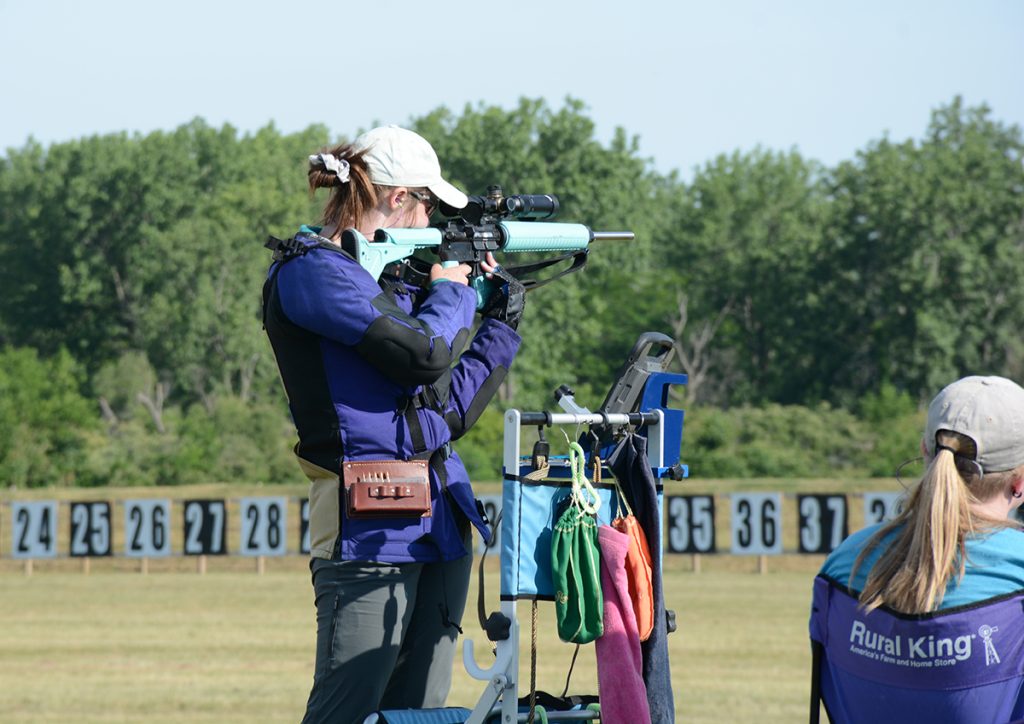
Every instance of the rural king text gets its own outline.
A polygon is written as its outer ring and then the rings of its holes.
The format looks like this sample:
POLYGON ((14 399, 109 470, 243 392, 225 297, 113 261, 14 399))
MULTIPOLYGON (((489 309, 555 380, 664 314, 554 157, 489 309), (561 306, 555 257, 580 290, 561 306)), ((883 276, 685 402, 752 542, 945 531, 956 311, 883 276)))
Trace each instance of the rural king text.
POLYGON ((954 658, 960 661, 970 659, 974 635, 968 634, 953 638, 947 637, 937 638, 933 635, 904 638, 898 634, 891 637, 872 631, 861 621, 854 621, 851 629, 850 644, 893 657, 917 660, 944 658, 954 658))

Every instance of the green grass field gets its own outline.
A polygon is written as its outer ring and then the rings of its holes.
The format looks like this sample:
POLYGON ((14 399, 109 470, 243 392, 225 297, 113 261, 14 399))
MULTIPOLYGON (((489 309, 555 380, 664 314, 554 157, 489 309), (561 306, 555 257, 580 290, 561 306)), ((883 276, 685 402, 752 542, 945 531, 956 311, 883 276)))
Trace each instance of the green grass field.
MULTIPOLYGON (((314 625, 311 589, 303 560, 291 557, 269 562, 265 575, 257 575, 237 559, 212 562, 206 576, 172 565, 165 571, 154 565, 147 575, 96 563, 87 576, 67 563, 38 564, 32 577, 11 570, 0 576, 0 722, 284 722, 300 720, 311 677, 314 625)), ((758 575, 751 559, 704 559, 701 573, 690 573, 688 556, 668 559, 665 579, 668 605, 676 610, 680 629, 669 637, 674 690, 680 719, 691 722, 794 722, 805 716, 809 659, 806 624, 811 577, 818 562, 805 558, 775 559, 768 574, 758 575)), ((556 640, 552 605, 539 604, 538 686, 556 693, 562 690, 573 648, 556 640)), ((573 675, 572 692, 596 692, 596 670, 592 646, 583 647, 573 675)), ((473 706, 484 685, 468 677, 457 661, 450 703, 473 706)), ((519 605, 523 632, 521 681, 528 687, 530 607, 519 605)), ((477 658, 485 663, 488 647, 470 612, 465 633, 477 642, 477 658)), ((491 567, 489 598, 496 600, 496 568, 491 567)))
MULTIPOLYGON (((151 561, 144 576, 139 561, 117 557, 90 561, 88 574, 80 560, 65 558, 35 562, 29 576, 22 562, 0 556, 0 722, 287 722, 300 720, 311 679, 315 629, 312 593, 305 557, 293 555, 268 560, 260 576, 253 558, 210 558, 205 576, 197 573, 196 559, 180 557, 151 561)), ((758 558, 715 555, 700 557, 700 572, 694 572, 691 555, 665 556, 666 604, 676 611, 679 630, 669 637, 673 683, 679 720, 690 722, 794 722, 806 718, 810 659, 806 627, 812 579, 823 557, 784 555, 767 559, 767 573, 759 573, 758 558)), ((181 497, 300 494, 302 489, 215 487, 197 489, 3 491, 0 499, 115 499, 155 495, 181 497)), ((538 686, 560 694, 574 648, 557 640, 551 603, 539 604, 538 686)), ((781 491, 823 492, 892 489, 886 481, 774 481, 723 481, 686 487, 686 492, 781 491)), ((450 704, 472 706, 485 687, 466 674, 459 659, 455 666, 450 704)), ((571 692, 596 693, 596 673, 593 646, 583 647, 573 675, 571 692)), ((466 636, 475 640, 478 661, 485 662, 490 648, 475 621, 475 573, 465 625, 466 636)), ((519 604, 523 643, 521 650, 521 693, 526 693, 529 681, 530 606, 519 604)), ((786 549, 795 546, 795 504, 789 499, 784 511, 786 549)), ((488 609, 497 608, 497 560, 488 559, 488 609)), ((0 553, 7 556, 9 509, 4 507, 0 553)), ((851 501, 851 531, 860 525, 859 511, 851 501)), ((719 527, 719 550, 728 548, 727 528, 719 527)), ((66 521, 60 525, 60 536, 67 537, 66 521)), ((121 545, 115 525, 114 551, 121 545)))

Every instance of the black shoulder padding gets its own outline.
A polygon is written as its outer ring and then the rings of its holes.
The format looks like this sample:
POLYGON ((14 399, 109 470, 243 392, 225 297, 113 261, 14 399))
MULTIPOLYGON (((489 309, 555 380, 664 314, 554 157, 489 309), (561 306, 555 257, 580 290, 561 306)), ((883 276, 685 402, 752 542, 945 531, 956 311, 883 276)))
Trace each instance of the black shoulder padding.
POLYGON ((443 339, 437 339, 433 346, 430 335, 411 329, 388 316, 380 316, 370 325, 356 349, 364 358, 391 380, 403 386, 419 386, 433 383, 448 369, 452 361, 451 353, 443 339))
POLYGON ((421 329, 428 337, 434 335, 429 325, 405 312, 396 302, 393 290, 389 288, 389 284, 386 281, 383 285, 385 291, 370 300, 371 305, 375 307, 380 314, 399 320, 412 327, 421 329))
POLYGON ((464 418, 460 418, 458 412, 454 410, 448 412, 445 416, 445 420, 449 428, 453 441, 459 439, 469 431, 479 418, 497 391, 507 375, 508 369, 502 365, 497 365, 480 386, 465 412, 464 418))
POLYGON ((464 350, 470 334, 470 329, 464 328, 458 331, 451 346, 451 349, 453 357, 458 357, 464 350))

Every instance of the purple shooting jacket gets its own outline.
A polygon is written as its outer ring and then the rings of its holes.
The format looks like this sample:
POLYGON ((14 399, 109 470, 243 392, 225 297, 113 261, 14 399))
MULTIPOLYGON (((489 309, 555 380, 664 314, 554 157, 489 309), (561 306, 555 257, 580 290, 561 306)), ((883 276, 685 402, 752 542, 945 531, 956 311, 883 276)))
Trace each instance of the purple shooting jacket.
POLYGON ((310 479, 310 535, 312 556, 338 560, 371 560, 387 562, 424 562, 455 559, 466 553, 459 519, 471 522, 486 539, 490 534, 460 458, 447 444, 469 430, 493 396, 517 353, 521 337, 508 325, 485 318, 467 349, 459 355, 470 335, 476 307, 476 292, 467 286, 444 281, 426 292, 383 275, 379 284, 346 252, 317 235, 316 228, 304 227, 295 238, 299 245, 297 253, 271 266, 264 288, 264 325, 276 357, 299 439, 295 449, 302 469, 310 479), (411 405, 428 451, 443 450, 443 474, 431 464, 432 515, 422 518, 347 519, 339 477, 342 461, 407 460, 415 456, 415 430, 408 425, 411 405))

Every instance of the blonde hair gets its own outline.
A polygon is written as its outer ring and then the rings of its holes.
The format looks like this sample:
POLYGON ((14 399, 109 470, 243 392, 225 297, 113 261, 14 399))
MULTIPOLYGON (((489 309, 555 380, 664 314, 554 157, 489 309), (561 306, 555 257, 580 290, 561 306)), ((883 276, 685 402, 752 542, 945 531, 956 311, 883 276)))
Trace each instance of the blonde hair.
POLYGON ((368 167, 364 159, 366 150, 357 150, 350 144, 343 144, 330 148, 324 148, 321 153, 330 154, 349 163, 349 179, 344 182, 333 172, 320 165, 311 164, 308 173, 309 190, 311 195, 319 188, 333 188, 322 215, 321 225, 333 225, 339 228, 360 227, 364 217, 377 203, 383 188, 372 183, 368 167))
POLYGON ((964 575, 966 560, 966 537, 980 530, 1015 525, 1010 520, 995 520, 974 511, 971 506, 1006 491, 1023 468, 981 475, 971 461, 977 456, 973 439, 951 431, 939 430, 934 455, 923 477, 913 489, 901 513, 873 535, 855 560, 850 578, 851 587, 856 572, 867 556, 893 531, 897 531, 893 542, 872 567, 858 601, 868 611, 883 605, 899 612, 913 614, 933 611, 941 604, 948 582, 956 575, 958 582, 964 575))

